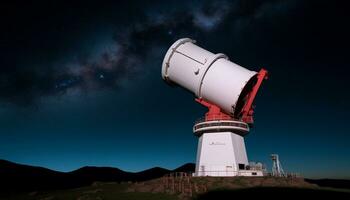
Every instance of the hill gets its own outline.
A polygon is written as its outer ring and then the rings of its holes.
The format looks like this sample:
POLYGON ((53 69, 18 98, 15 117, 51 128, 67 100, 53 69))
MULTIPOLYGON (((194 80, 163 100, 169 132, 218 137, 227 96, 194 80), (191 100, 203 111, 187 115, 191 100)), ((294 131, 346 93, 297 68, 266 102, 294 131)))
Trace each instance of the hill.
POLYGON ((69 172, 60 172, 44 168, 19 164, 4 160, 0 160, 0 192, 36 191, 40 190, 65 189, 88 186, 97 181, 104 182, 111 182, 144 181, 161 177, 169 173, 177 171, 194 171, 194 164, 186 164, 174 170, 170 170, 158 167, 156 167, 139 172, 134 173, 121 170, 117 168, 109 167, 98 167, 88 166, 69 172))
POLYGON ((134 173, 111 167, 102 167, 86 166, 70 172, 60 172, 40 167, 19 164, 0 159, 0 199, 61 199, 174 199, 184 199, 188 198, 209 199, 216 197, 222 197, 228 195, 238 195, 251 196, 255 194, 263 194, 273 192, 277 194, 284 193, 290 196, 301 194, 318 194, 335 196, 349 196, 349 180, 335 180, 329 179, 317 180, 298 178, 254 177, 194 177, 178 175, 174 176, 164 176, 176 172, 189 172, 194 171, 195 166, 193 163, 189 163, 172 170, 157 167, 134 173), (319 186, 338 188, 344 189, 325 189, 319 186))

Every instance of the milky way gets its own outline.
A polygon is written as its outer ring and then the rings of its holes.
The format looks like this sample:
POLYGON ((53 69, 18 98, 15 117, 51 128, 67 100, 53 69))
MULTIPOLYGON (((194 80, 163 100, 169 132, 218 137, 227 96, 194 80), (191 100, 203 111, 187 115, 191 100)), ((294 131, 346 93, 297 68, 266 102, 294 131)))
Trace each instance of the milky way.
MULTIPOLYGON (((80 91, 87 91, 105 89, 111 89, 116 90, 121 88, 121 81, 129 79, 135 79, 150 70, 145 67, 146 62, 157 63, 153 60, 161 60, 167 46, 180 37, 187 37, 192 36, 198 39, 205 37, 218 28, 229 19, 230 23, 234 25, 240 34, 242 27, 258 16, 273 12, 282 5, 290 7, 292 3, 268 1, 263 2, 229 1, 194 1, 196 2, 169 3, 169 9, 165 3, 149 4, 134 17, 129 19, 127 24, 118 22, 118 15, 114 16, 114 12, 121 12, 122 8, 113 10, 113 14, 109 13, 104 14, 112 17, 102 22, 113 24, 104 31, 104 27, 99 27, 99 31, 105 34, 104 40, 101 44, 102 48, 86 49, 83 43, 89 43, 91 39, 75 44, 75 52, 57 52, 49 47, 35 61, 30 57, 31 51, 24 52, 25 58, 21 59, 24 55, 14 56, 15 61, 8 59, 3 61, 0 77, 0 97, 2 101, 14 103, 18 105, 31 105, 46 96, 63 95, 69 90, 80 91), (47 60, 47 50, 50 54, 51 60, 47 60)), ((94 36, 95 30, 83 33, 98 41, 100 36, 94 36)), ((64 28, 73 22, 65 20, 60 28, 64 28)), ((84 19, 77 18, 77 28, 82 25, 78 24, 84 19)), ((55 36, 49 37, 49 44, 53 42, 55 36)), ((68 40, 64 42, 67 47, 71 45, 68 40)), ((44 49, 34 47, 39 53, 44 49)), ((34 29, 32 34, 37 34, 39 30, 34 29)), ((76 37, 82 37, 79 33, 76 37)), ((154 68, 157 64, 151 64, 154 68)))

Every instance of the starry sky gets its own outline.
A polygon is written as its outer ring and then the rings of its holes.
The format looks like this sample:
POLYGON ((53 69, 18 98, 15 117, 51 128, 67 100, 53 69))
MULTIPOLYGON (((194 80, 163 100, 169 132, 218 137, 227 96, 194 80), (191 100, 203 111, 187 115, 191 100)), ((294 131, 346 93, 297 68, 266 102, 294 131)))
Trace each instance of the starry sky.
POLYGON ((88 2, 84 1, 66 2, 23 2, 1 3, 0 60, 0 158, 25 164, 41 166, 60 171, 70 171, 86 165, 117 167, 127 171, 138 171, 156 166, 173 169, 187 162, 195 162, 197 139, 192 133, 193 122, 205 113, 206 109, 195 102, 192 94, 178 87, 170 87, 161 78, 161 64, 168 47, 179 38, 188 37, 196 40, 197 44, 214 53, 224 53, 234 62, 251 70, 268 69, 270 77, 264 83, 255 100, 255 125, 245 140, 249 161, 261 161, 271 168, 270 153, 278 153, 285 171, 296 172, 312 178, 350 178, 350 132, 348 115, 350 111, 349 76, 350 69, 349 52, 350 18, 346 1, 260 0, 208 1, 159 1, 88 2))

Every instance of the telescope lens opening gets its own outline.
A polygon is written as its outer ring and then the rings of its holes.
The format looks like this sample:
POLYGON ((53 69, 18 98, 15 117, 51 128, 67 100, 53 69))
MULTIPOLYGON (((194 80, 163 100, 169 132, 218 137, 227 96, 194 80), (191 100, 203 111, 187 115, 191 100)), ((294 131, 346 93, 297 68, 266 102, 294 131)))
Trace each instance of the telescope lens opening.
POLYGON ((250 94, 253 88, 256 84, 258 80, 257 78, 257 74, 250 79, 244 87, 237 101, 234 113, 234 117, 237 119, 241 119, 242 115, 242 110, 245 105, 246 104, 250 94))

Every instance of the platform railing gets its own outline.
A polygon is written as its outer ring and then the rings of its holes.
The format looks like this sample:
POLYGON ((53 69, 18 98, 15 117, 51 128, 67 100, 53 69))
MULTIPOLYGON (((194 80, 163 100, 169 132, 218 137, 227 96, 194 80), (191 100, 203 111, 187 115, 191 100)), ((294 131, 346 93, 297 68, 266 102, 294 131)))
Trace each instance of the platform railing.
POLYGON ((210 170, 207 170, 203 171, 197 171, 195 174, 195 176, 219 176, 217 177, 223 176, 221 177, 230 176, 247 176, 249 173, 249 176, 260 176, 265 174, 263 170, 247 170, 229 171, 210 170), (260 174, 256 173, 258 172, 262 174, 260 174))
POLYGON ((225 121, 223 120, 228 121, 237 121, 237 120, 233 118, 231 119, 223 118, 223 116, 219 114, 217 115, 215 115, 211 114, 209 119, 208 120, 205 116, 197 119, 195 122, 195 123, 199 123, 207 121, 218 121, 222 120, 225 121))
MULTIPOLYGON (((210 123, 197 124, 201 122, 199 122, 195 125, 194 126, 194 130, 196 130, 202 128, 217 126, 233 126, 237 127, 246 128, 246 129, 250 127, 249 126, 245 124, 232 121, 233 122, 224 120, 222 121, 215 122, 209 121, 206 122, 212 122, 210 123)), ((215 121, 214 119, 213 121, 215 121)))

